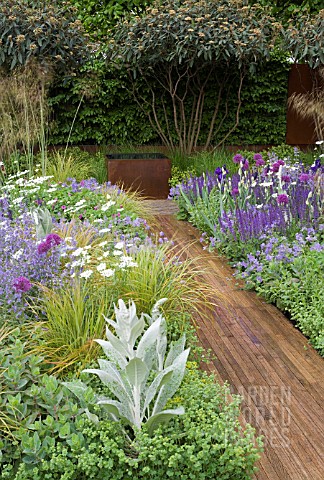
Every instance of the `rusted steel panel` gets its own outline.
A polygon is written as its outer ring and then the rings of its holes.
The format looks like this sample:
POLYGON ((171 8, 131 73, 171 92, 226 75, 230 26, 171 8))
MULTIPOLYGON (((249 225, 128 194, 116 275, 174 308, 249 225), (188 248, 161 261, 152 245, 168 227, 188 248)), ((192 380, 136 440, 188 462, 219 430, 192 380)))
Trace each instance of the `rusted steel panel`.
MULTIPOLYGON (((286 143, 292 145, 307 145, 314 144, 317 139, 315 133, 314 122, 310 119, 305 119, 300 115, 298 115, 291 107, 287 107, 287 122, 286 143)), ((292 65, 289 73, 288 88, 288 99, 293 93, 302 94, 312 92, 314 83, 317 77, 316 72, 307 65, 301 64, 292 65)))
POLYGON ((107 155, 108 180, 113 184, 119 184, 124 186, 124 188, 134 191, 139 191, 144 197, 159 199, 164 199, 168 197, 169 189, 168 181, 171 175, 171 160, 162 154, 157 153, 155 154, 150 153, 144 154, 111 154, 107 155))

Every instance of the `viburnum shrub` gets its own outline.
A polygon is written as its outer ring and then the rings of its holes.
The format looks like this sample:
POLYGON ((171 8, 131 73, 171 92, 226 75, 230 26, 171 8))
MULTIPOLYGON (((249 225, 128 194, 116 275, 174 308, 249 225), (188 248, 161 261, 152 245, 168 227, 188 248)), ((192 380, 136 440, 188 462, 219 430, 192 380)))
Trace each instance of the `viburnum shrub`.
POLYGON ((50 65, 56 70, 63 72, 70 70, 81 64, 88 56, 87 39, 80 20, 77 19, 76 9, 64 2, 60 7, 55 2, 36 2, 32 0, 2 0, 0 10, 0 64, 6 71, 10 71, 19 66, 24 66, 31 58, 36 58, 38 63, 46 66, 50 65))
POLYGON ((292 20, 290 24, 286 30, 284 35, 285 39, 285 46, 291 53, 294 59, 300 63, 305 62, 309 64, 311 68, 315 68, 321 65, 324 65, 324 37, 323 33, 324 29, 324 9, 315 15, 300 15, 292 20))
POLYGON ((213 106, 207 105, 211 111, 209 132, 204 140, 206 149, 214 139, 229 111, 227 98, 231 86, 237 90, 237 100, 235 124, 218 143, 223 143, 238 124, 243 80, 247 71, 253 70, 256 64, 269 58, 277 37, 281 29, 281 25, 268 15, 267 10, 258 5, 248 7, 243 0, 202 0, 198 2, 187 0, 157 2, 147 9, 143 16, 131 16, 128 20, 118 24, 109 41, 108 59, 127 68, 133 81, 133 91, 140 107, 148 116, 152 126, 171 150, 177 148, 186 153, 191 152, 200 139, 200 133, 205 103, 205 95, 208 86, 212 85, 218 92, 213 106), (139 77, 147 82, 148 89, 151 93, 151 101, 139 97, 135 79, 139 77), (160 85, 162 91, 157 94, 156 82, 160 85), (163 115, 158 114, 161 104, 163 115), (167 105, 171 98, 171 109, 167 105), (170 134, 174 128, 176 136, 170 134))

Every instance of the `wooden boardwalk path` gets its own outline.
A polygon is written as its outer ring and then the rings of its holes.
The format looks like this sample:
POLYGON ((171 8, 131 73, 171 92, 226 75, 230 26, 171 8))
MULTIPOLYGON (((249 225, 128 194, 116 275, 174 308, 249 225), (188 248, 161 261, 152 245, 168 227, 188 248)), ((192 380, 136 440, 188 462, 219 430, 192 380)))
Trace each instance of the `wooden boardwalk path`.
POLYGON ((199 240, 199 232, 188 223, 177 221, 168 209, 166 201, 160 203, 151 201, 159 228, 181 248, 187 244, 187 255, 191 258, 196 258, 200 266, 207 269, 201 280, 211 283, 215 293, 213 301, 218 305, 207 319, 196 316, 200 341, 206 349, 212 349, 217 357, 207 368, 215 372, 221 382, 227 381, 230 385, 232 393, 240 393, 243 397, 242 409, 245 420, 249 422, 256 428, 258 433, 265 435, 265 450, 258 465, 259 469, 254 480, 324 480, 324 417, 323 413, 324 385, 324 361, 307 343, 305 337, 273 306, 266 303, 252 292, 242 290, 242 284, 233 279, 233 271, 226 263, 226 259, 202 250, 199 240))

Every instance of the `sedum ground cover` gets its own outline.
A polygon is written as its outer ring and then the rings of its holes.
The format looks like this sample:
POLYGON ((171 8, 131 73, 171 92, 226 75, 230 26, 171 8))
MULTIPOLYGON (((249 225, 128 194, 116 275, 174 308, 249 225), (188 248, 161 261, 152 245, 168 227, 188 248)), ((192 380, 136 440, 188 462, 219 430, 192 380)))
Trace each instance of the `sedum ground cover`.
POLYGON ((206 305, 209 291, 194 278, 199 272, 190 261, 180 262, 162 231, 156 238, 151 232, 149 214, 136 197, 108 184, 101 185, 93 179, 77 181, 71 178, 63 182, 54 181, 51 176, 31 176, 27 170, 2 178, 0 189, 0 478, 14 480, 41 479, 89 479, 166 478, 251 478, 260 452, 261 441, 250 426, 242 427, 239 421, 239 397, 229 398, 229 390, 198 370, 196 361, 202 358, 189 322, 192 311, 206 305), (134 304, 126 305, 129 299, 135 300, 138 316, 134 304))
POLYGON ((324 263, 324 168, 321 162, 323 155, 318 155, 312 166, 305 166, 300 160, 300 152, 296 149, 294 155, 287 157, 280 156, 273 152, 268 154, 237 154, 232 158, 237 167, 237 173, 229 174, 226 166, 217 168, 200 176, 191 176, 186 180, 171 189, 171 196, 177 199, 180 209, 180 218, 188 220, 202 231, 201 242, 211 250, 217 249, 228 257, 235 268, 235 275, 245 280, 247 288, 253 289, 267 300, 274 303, 293 320, 322 356, 324 352, 324 303, 322 294, 324 287, 323 267, 324 263))

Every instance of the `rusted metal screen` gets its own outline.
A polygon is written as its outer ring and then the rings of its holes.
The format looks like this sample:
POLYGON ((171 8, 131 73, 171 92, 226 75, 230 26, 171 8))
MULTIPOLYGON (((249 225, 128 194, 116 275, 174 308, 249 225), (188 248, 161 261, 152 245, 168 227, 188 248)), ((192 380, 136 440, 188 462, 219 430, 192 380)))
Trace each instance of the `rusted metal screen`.
MULTIPOLYGON (((316 137, 314 124, 312 120, 303 118, 300 114, 297 114, 291 107, 287 107, 287 120, 286 143, 292 145, 309 145, 314 144, 317 139, 316 137)), ((312 92, 315 80, 318 80, 318 74, 307 65, 299 64, 292 65, 289 73, 288 90, 288 98, 295 93, 305 93, 312 92)))

